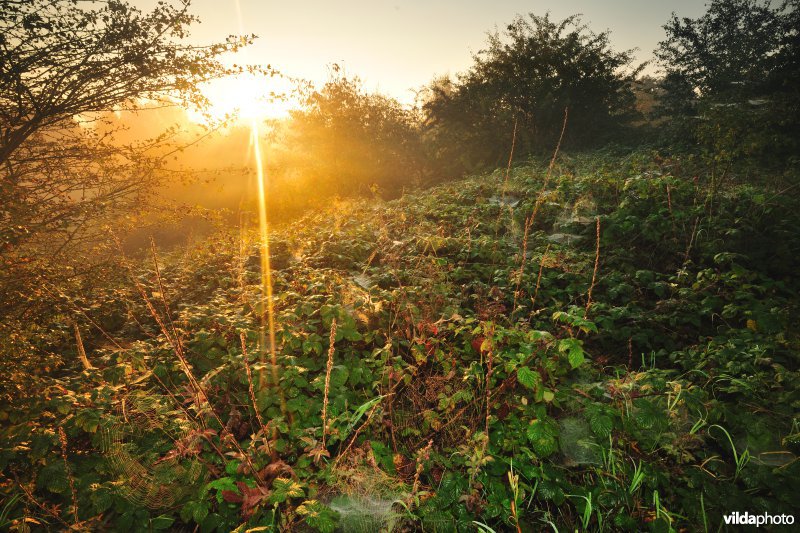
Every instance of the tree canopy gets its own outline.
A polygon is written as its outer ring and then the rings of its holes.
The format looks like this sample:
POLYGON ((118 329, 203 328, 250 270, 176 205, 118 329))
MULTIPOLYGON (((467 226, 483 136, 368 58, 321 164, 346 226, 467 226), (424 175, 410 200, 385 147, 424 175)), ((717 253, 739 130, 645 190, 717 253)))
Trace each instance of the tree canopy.
POLYGON ((7 303, 29 299, 29 289, 41 276, 71 278, 89 271, 90 260, 78 253, 122 213, 143 203, 143 197, 150 193, 163 161, 168 135, 137 143, 116 141, 114 127, 103 121, 104 113, 180 101, 203 104, 198 84, 228 71, 216 58, 247 43, 249 38, 230 38, 225 42, 204 46, 187 45, 183 41, 196 18, 189 13, 189 1, 161 2, 147 14, 120 0, 86 1, 0 0, 0 266, 0 294, 7 303))
POLYGON ((561 130, 565 107, 569 109, 570 123, 566 141, 575 146, 597 145, 632 117, 634 100, 630 85, 639 69, 632 66, 632 51, 617 52, 611 48, 609 32, 594 33, 585 26, 577 15, 558 21, 551 20, 549 14, 542 16, 530 14, 526 17, 518 16, 502 33, 496 32, 489 35, 486 47, 474 56, 473 65, 455 80, 441 79, 429 86, 424 104, 428 128, 433 138, 442 141, 448 136, 456 136, 459 152, 472 154, 473 160, 465 164, 496 164, 508 154, 514 122, 518 123, 517 148, 522 154, 552 148, 561 130))
POLYGON ((665 96, 662 109, 683 127, 682 136, 686 137, 687 127, 701 143, 710 144, 714 151, 741 155, 782 156, 796 152, 798 141, 797 123, 800 115, 800 1, 787 0, 778 5, 763 0, 714 0, 709 4, 707 12, 697 19, 681 18, 674 14, 665 27, 667 38, 659 44, 656 54, 665 72, 665 96), (695 116, 703 117, 701 122, 692 121, 695 116))
POLYGON ((334 64, 329 80, 321 87, 308 90, 303 102, 303 109, 294 110, 280 137, 279 148, 272 161, 273 174, 282 177, 279 186, 284 194, 284 205, 288 202, 287 198, 306 197, 310 188, 321 198, 368 193, 376 188, 384 194, 391 196, 399 194, 403 187, 419 181, 422 176, 421 149, 415 114, 393 99, 379 94, 366 92, 358 78, 348 77, 334 64))

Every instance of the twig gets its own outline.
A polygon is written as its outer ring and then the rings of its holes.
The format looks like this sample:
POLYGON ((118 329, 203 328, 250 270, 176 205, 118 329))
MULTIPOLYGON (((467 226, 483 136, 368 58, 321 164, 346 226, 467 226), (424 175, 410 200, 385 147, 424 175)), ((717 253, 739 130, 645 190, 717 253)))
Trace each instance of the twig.
POLYGON ((47 514, 53 517, 65 527, 65 531, 71 529, 71 526, 52 509, 49 508, 37 501, 32 492, 22 484, 15 473, 13 474, 16 484, 25 495, 29 502, 33 503, 37 507, 47 514))
MULTIPOLYGON (((698 224, 699 224, 700 217, 698 215, 695 219, 689 242, 686 249, 684 256, 683 262, 683 266, 685 266, 689 259, 690 254, 696 237, 698 224)), ((679 278, 683 272, 680 272, 678 276, 679 278)))
POLYGON ((518 277, 516 287, 514 294, 514 301, 512 309, 512 317, 516 310, 517 302, 519 296, 521 283, 524 273, 527 250, 527 245, 530 229, 534 223, 544 197, 545 192, 549 183, 554 166, 560 149, 567 124, 568 118, 568 106, 564 112, 564 118, 559 139, 548 167, 544 182, 535 202, 533 210, 531 214, 526 220, 524 228, 522 254, 518 277))
POLYGON ((629 337, 628 342, 628 370, 630 371, 632 370, 633 362, 632 364, 633 358, 632 337, 629 337))
POLYGON ((590 286, 588 290, 586 307, 585 309, 584 317, 585 319, 588 315, 589 310, 592 304, 592 293, 596 283, 597 273, 599 268, 600 252, 600 217, 596 216, 596 254, 592 278, 590 286))
POLYGON ((534 295, 531 300, 531 307, 534 311, 535 304, 538 294, 540 287, 541 280, 543 272, 544 261, 550 248, 550 244, 548 244, 544 252, 540 261, 540 266, 537 278, 534 295))
POLYGON ((668 205, 673 232, 673 237, 676 238, 676 227, 674 215, 672 206, 671 193, 671 189, 669 184, 666 184, 666 190, 668 205))
MULTIPOLYGON (((485 382, 485 397, 486 401, 485 414, 485 422, 486 446, 488 446, 489 436, 489 427, 491 408, 490 410, 491 387, 491 378, 493 370, 493 345, 490 345, 487 354, 487 370, 485 382)), ((494 328, 492 325, 489 336, 490 344, 493 342, 494 328)))
POLYGON ((510 153, 509 154, 504 181, 504 187, 502 193, 502 198, 505 198, 505 195, 509 178, 511 165, 512 163, 515 146, 516 137, 518 121, 517 117, 515 116, 510 153))

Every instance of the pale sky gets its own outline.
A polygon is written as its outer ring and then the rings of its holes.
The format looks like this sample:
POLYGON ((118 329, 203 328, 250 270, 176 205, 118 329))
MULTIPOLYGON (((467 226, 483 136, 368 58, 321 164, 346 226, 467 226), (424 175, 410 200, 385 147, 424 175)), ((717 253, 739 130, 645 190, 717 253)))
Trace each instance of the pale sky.
MULTIPOLYGON (((502 30, 517 14, 551 12, 553 18, 559 20, 576 13, 583 13, 583 21, 595 32, 611 30, 611 45, 618 50, 637 48, 637 60, 652 60, 652 51, 664 36, 663 27, 674 10, 679 16, 697 17, 705 11, 705 0, 594 0, 493 0, 300 0, 290 1, 260 0, 192 0, 192 12, 200 17, 202 24, 192 27, 192 40, 202 42, 218 40, 230 34, 255 33, 260 37, 238 62, 270 64, 286 74, 320 83, 327 78, 327 64, 336 63, 342 64, 348 74, 360 76, 369 90, 376 90, 405 102, 413 100, 413 92, 438 75, 464 71, 471 63, 471 54, 481 49, 486 41, 486 33, 497 27, 502 30), (241 27, 236 5, 241 13, 241 27)), ((157 0, 131 0, 144 10, 152 7, 157 0)))

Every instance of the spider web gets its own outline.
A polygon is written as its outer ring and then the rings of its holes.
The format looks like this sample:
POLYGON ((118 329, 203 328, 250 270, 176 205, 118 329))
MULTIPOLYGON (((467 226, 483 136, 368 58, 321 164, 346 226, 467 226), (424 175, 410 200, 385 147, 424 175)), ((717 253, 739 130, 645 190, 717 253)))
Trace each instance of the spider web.
POLYGON ((404 517, 400 503, 408 495, 403 484, 376 467, 365 464, 360 464, 362 459, 358 457, 360 450, 356 450, 349 464, 341 466, 333 471, 331 482, 336 491, 330 495, 329 507, 339 513, 339 530, 358 533, 390 532, 398 530, 404 517))
POLYGON ((164 509, 172 506, 186 495, 195 484, 206 481, 207 473, 201 462, 194 456, 183 457, 175 452, 181 442, 191 442, 192 424, 181 411, 168 408, 163 397, 151 391, 133 391, 122 398, 117 409, 100 427, 101 450, 106 459, 121 494, 136 505, 153 509, 164 509))

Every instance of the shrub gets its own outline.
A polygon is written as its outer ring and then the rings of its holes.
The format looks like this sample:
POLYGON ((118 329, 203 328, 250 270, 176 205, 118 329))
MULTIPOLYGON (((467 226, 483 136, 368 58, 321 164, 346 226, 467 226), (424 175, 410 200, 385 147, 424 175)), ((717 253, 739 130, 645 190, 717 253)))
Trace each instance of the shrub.
POLYGON ((798 152, 798 135, 800 69, 798 37, 799 17, 797 0, 787 0, 778 5, 756 0, 713 0, 704 15, 696 19, 680 18, 674 14, 665 27, 667 37, 655 52, 666 72, 664 87, 666 94, 661 107, 664 114, 673 118, 680 136, 688 137, 719 158, 726 161, 746 157, 757 157, 763 161, 785 160, 798 152))
POLYGON ((574 15, 556 23, 548 17, 531 14, 527 17, 518 16, 506 29, 505 34, 490 33, 486 48, 475 55, 473 65, 455 80, 437 79, 427 89, 424 108, 428 136, 435 143, 437 159, 446 161, 456 154, 470 154, 468 159, 459 156, 460 170, 483 166, 497 166, 507 156, 516 121, 516 153, 521 155, 552 149, 559 136, 563 123, 565 108, 569 108, 569 124, 564 143, 574 146, 599 145, 633 117, 635 100, 630 85, 639 69, 631 68, 632 51, 616 52, 611 49, 608 32, 593 33, 574 15))
POLYGON ((424 175, 414 114, 395 100, 379 94, 367 94, 358 78, 348 78, 334 65, 332 78, 321 88, 313 90, 305 97, 304 108, 291 112, 291 118, 280 136, 278 153, 272 162, 274 174, 280 177, 279 186, 285 201, 278 208, 288 208, 292 191, 296 190, 301 197, 307 197, 310 189, 317 198, 364 194, 376 189, 388 196, 396 196, 406 187, 418 182, 424 175))

